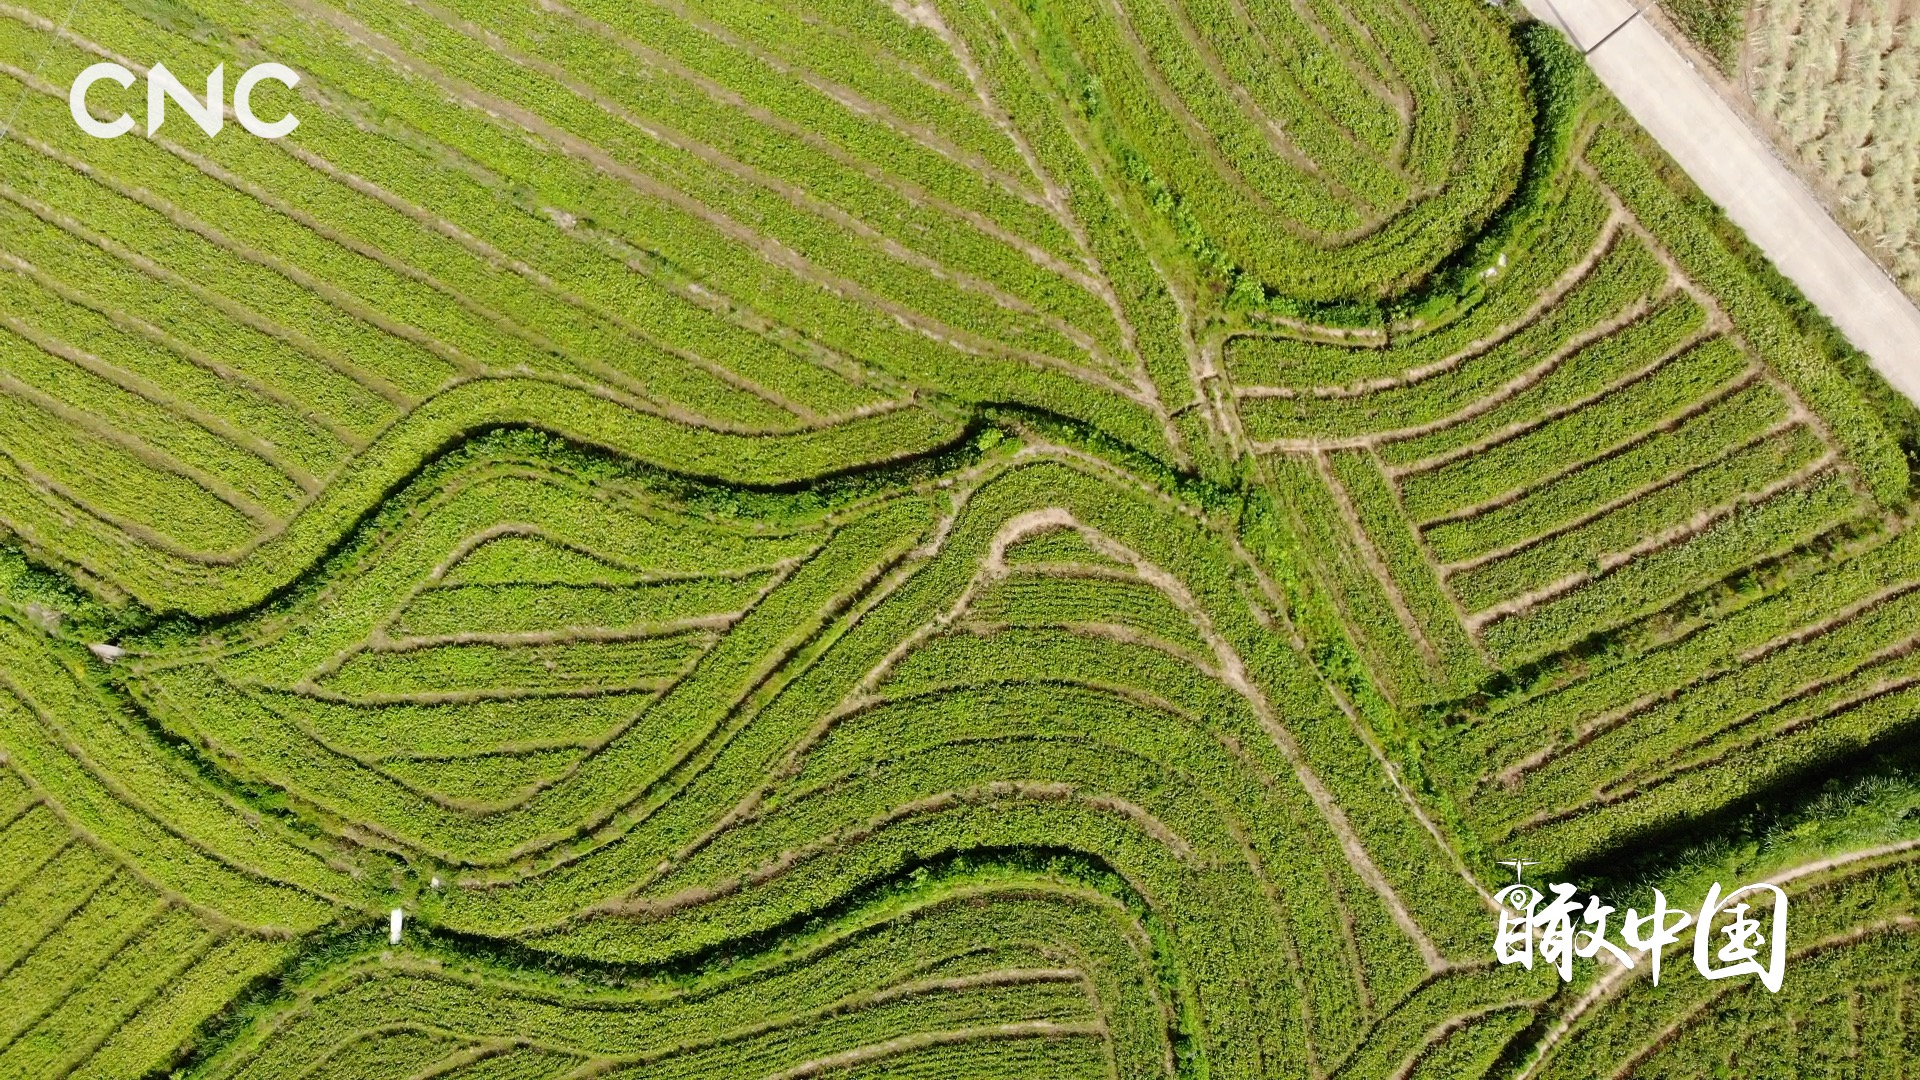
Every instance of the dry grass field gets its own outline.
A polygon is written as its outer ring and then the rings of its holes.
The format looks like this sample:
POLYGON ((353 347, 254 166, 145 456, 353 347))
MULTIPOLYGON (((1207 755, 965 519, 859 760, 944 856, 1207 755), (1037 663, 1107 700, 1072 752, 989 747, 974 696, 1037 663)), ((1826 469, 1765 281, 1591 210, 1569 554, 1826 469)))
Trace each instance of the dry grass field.
POLYGON ((1904 0, 1756 0, 1741 60, 1741 75, 1759 113, 1774 122, 1776 135, 1826 184, 1844 224, 1863 239, 1909 293, 1920 297, 1920 24, 1920 5, 1904 0))

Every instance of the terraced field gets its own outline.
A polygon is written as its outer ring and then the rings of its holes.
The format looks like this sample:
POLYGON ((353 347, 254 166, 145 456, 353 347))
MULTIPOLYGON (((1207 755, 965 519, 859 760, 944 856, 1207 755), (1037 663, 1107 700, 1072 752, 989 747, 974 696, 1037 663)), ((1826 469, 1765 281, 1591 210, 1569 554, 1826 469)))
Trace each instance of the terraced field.
POLYGON ((1913 736, 1920 537, 1911 527, 1912 415, 1816 325, 1598 89, 1560 38, 1473 0, 1267 4, 1106 0, 352 2, 5 0, 0 17, 0 295, 0 1077, 1455 1077, 1887 1072, 1915 1061, 1916 832, 1908 818, 1766 864, 1795 897, 1789 992, 1596 967, 1572 984, 1492 960, 1497 858, 1610 888, 1626 852, 1722 836, 1746 812, 1913 736), (176 74, 279 60, 303 77, 254 109, 301 120, 278 142, 172 124, 102 142, 67 114, 71 76, 102 58, 143 73, 161 58, 176 74))

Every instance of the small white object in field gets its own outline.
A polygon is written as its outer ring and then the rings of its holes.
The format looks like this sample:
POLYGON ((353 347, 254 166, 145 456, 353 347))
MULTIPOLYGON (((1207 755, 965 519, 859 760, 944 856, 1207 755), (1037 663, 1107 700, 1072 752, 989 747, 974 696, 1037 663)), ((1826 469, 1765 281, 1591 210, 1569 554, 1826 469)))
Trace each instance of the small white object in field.
POLYGON ((401 940, 404 916, 403 910, 397 907, 391 910, 389 939, 391 944, 398 944, 401 940))
POLYGON ((93 643, 88 645, 88 649, 97 657, 103 661, 110 663, 124 656, 126 651, 118 646, 108 643, 93 643))
POLYGON ((436 876, 433 876, 430 882, 430 888, 437 890, 441 887, 441 879, 436 876))
POLYGON ((38 603, 31 602, 24 605, 23 611, 37 624, 43 629, 50 633, 58 631, 63 618, 62 613, 55 609, 47 607, 38 603))

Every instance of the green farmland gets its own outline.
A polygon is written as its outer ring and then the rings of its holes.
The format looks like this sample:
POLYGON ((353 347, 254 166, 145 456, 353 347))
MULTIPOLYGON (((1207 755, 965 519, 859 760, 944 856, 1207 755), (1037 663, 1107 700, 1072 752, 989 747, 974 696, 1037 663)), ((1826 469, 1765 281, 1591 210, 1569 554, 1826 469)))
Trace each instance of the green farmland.
POLYGON ((0 1078, 981 1080, 1920 1076, 1920 644, 1919 411, 1888 389, 1623 114, 1558 34, 1477 0, 3 0, 0 9, 0 1078), (1781 880, 1794 908, 1785 989, 1700 978, 1675 950, 1657 988, 1640 969, 1496 965, 1493 897, 1510 858, 1630 904, 1655 885, 1696 908, 1707 881, 1781 880), (68 112, 72 79, 102 60, 200 81, 278 61, 299 85, 261 84, 254 109, 300 120, 284 139, 144 123, 145 86, 96 85, 88 107, 143 122, 113 140, 86 135, 68 112))

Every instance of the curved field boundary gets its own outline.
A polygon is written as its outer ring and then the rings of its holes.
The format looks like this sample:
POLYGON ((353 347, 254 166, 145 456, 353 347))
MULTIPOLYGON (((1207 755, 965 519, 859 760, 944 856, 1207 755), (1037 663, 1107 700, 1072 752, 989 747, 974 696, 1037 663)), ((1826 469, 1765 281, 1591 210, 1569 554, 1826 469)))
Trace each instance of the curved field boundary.
POLYGON ((612 450, 674 472, 742 485, 779 486, 925 453, 953 442, 961 432, 960 424, 928 409, 908 408, 857 419, 820 431, 786 435, 748 436, 697 430, 629 409, 579 388, 530 378, 486 378, 462 383, 429 399, 379 437, 317 499, 302 509, 283 532, 221 562, 190 560, 154 550, 117 531, 70 529, 53 506, 23 495, 21 482, 4 485, 5 518, 21 536, 50 554, 116 584, 153 609, 205 616, 241 610, 259 603, 313 565, 361 519, 427 461, 468 434, 498 426, 527 425, 612 450))

